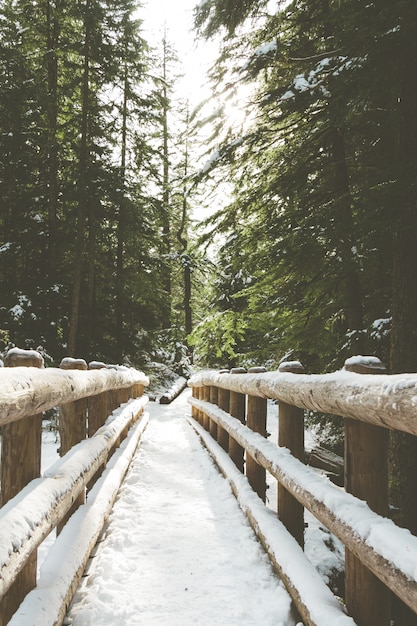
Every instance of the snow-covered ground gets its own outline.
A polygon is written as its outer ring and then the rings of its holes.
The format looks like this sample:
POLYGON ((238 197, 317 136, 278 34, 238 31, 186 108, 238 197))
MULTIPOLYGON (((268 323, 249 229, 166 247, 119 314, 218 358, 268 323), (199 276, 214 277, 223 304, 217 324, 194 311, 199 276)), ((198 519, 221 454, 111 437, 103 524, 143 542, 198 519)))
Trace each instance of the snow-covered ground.
POLYGON ((66 623, 75 626, 184 626, 198 624, 202 626, 252 626, 257 625, 292 626, 296 623, 291 613, 289 596, 274 573, 268 560, 226 482, 217 470, 185 416, 190 414, 188 389, 170 405, 148 404, 150 421, 137 454, 134 459, 106 527, 104 540, 100 543, 69 611, 66 623))
MULTIPOLYGON (((188 388, 170 406, 151 402, 147 405, 150 421, 124 483, 104 533, 65 622, 76 626, 99 625, 126 626, 147 625, 186 626, 193 623, 224 626, 269 624, 291 626, 295 625, 287 595, 237 504, 228 484, 218 472, 207 452, 187 420, 191 413, 188 401, 191 392, 188 388)), ((305 552, 326 582, 337 579, 343 569, 344 547, 314 517, 306 513, 305 552)), ((52 432, 43 431, 42 471, 56 460, 59 443, 52 432)), ((271 441, 277 441, 278 411, 276 403, 268 401, 268 430, 271 441)), ((268 476, 267 506, 276 511, 277 492, 275 479, 268 476)), ((38 557, 39 570, 55 536, 54 531, 41 546, 38 557)), ((315 444, 307 433, 306 448, 315 444)))

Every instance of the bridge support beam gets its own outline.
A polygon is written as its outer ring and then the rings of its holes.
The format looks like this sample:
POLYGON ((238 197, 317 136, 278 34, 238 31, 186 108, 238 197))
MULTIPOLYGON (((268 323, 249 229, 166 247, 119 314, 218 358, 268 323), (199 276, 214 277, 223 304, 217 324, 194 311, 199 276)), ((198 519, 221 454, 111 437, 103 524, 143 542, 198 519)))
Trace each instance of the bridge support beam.
MULTIPOLYGON (((242 393, 231 391, 230 394, 230 405, 229 412, 231 416, 237 419, 242 423, 245 424, 246 404, 246 395, 242 393)), ((243 473, 244 471, 244 448, 238 444, 232 436, 229 436, 229 454, 238 469, 243 473)), ((242 368, 232 368, 230 374, 239 374, 246 373, 246 369, 242 368)))
MULTIPOLYGON (((210 386, 210 403, 215 404, 213 405, 218 405, 218 388, 215 386, 210 386)), ((214 420, 210 419, 209 420, 209 431, 211 436, 217 441, 217 424, 214 420)))
MULTIPOLYGON (((65 404, 60 407, 59 430, 60 436, 60 456, 62 457, 75 445, 86 438, 87 434, 87 398, 83 398, 65 404)), ((59 368, 69 370, 73 369, 78 370, 88 370, 87 363, 82 359, 67 358, 62 360, 59 368)), ((74 501, 73 506, 63 520, 57 525, 57 533, 59 534, 69 518, 79 506, 85 502, 85 491, 74 501)))
MULTIPOLYGON (((267 399, 260 397, 248 395, 247 404, 247 425, 251 430, 260 434, 266 438, 267 408, 267 399)), ((264 502, 266 501, 266 470, 254 460, 252 456, 246 453, 246 474, 249 482, 253 489, 264 502)), ((266 368, 262 367, 254 367, 249 369, 248 374, 261 373, 266 372, 266 368)))
MULTIPOLYGON (((371 509, 383 516, 388 517, 388 429, 364 423, 353 419, 345 418, 345 487, 346 491, 367 502, 371 509)), ((346 548, 345 553, 345 599, 348 612, 359 626, 389 626, 391 621, 390 606, 390 590, 346 548)), ((346 370, 361 374, 375 374, 386 373, 382 362, 379 367, 367 366, 362 362, 348 359, 344 366, 346 370)))
MULTIPOLYGON (((218 388, 218 407, 228 413, 229 413, 230 395, 230 391, 222 388, 218 388)), ((226 430, 219 425, 217 427, 217 440, 220 446, 227 452, 229 451, 229 436, 226 430)), ((229 370, 224 369, 219 372, 221 374, 229 373, 229 370)))
MULTIPOLYGON (((292 405, 279 401, 279 423, 278 446, 288 448, 293 456, 304 462, 304 410, 292 405)), ((285 488, 281 483, 278 483, 278 515, 280 519, 301 547, 304 548, 304 508, 285 488)), ((299 362, 284 362, 279 367, 279 371, 300 374, 304 373, 304 368, 299 362)))

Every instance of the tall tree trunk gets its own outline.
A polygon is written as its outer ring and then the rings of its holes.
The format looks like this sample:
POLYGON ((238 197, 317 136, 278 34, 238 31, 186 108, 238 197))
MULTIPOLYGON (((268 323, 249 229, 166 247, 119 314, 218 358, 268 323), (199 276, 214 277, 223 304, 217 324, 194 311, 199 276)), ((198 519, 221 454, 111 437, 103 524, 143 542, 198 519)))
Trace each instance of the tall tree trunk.
MULTIPOLYGON (((396 215, 393 238, 392 324, 391 343, 391 369, 393 373, 417 372, 417 190, 416 186, 417 170, 417 77, 415 71, 417 60, 417 47, 414 43, 413 49, 407 49, 404 56, 402 86, 398 105, 400 109, 398 152, 397 159, 398 167, 398 185, 396 215)), ((411 529, 417 535, 417 446, 415 437, 395 433, 392 438, 391 463, 392 474, 391 485, 392 503, 399 509, 398 522, 411 529)))
POLYGON ((99 204, 97 207, 97 199, 94 203, 90 201, 88 209, 88 251, 87 260, 88 264, 87 281, 88 288, 87 299, 87 343, 86 341, 87 352, 83 357, 91 360, 97 357, 93 350, 96 333, 96 268, 96 246, 98 232, 96 214, 96 208, 99 209, 99 204))
POLYGON ((164 326, 168 329, 171 325, 171 265, 169 257, 171 250, 170 199, 169 162, 168 133, 168 109, 167 66, 167 57, 168 53, 166 36, 164 37, 163 46, 163 107, 162 111, 163 131, 163 187, 162 210, 162 219, 163 253, 165 257, 164 263, 162 264, 164 273, 163 280, 163 284, 167 297, 167 311, 164 322, 164 326))
MULTIPOLYGON (((128 105, 128 68, 126 60, 124 66, 124 84, 122 114, 121 164, 120 166, 121 192, 119 210, 117 233, 117 271, 116 304, 116 344, 118 359, 121 363, 123 356, 123 350, 124 346, 123 337, 124 305, 125 277, 124 276, 124 255, 126 224, 126 200, 125 196, 127 139, 128 105)), ((125 45, 125 53, 127 56, 127 39, 125 45)))
POLYGON ((59 44, 60 27, 58 11, 61 5, 59 1, 55 3, 55 12, 50 0, 47 0, 46 10, 47 28, 47 47, 46 54, 48 93, 47 98, 48 144, 47 180, 48 188, 48 235, 47 268, 51 284, 55 282, 57 259, 57 244, 56 240, 57 234, 58 192, 58 154, 57 131, 58 105, 58 64, 57 51, 59 44))
MULTIPOLYGON (((391 369, 393 373, 417 371, 417 187, 416 183, 417 173, 417 76, 415 70, 417 63, 417 55, 416 32, 410 32, 415 14, 415 6, 409 7, 410 15, 404 15, 404 40, 408 43, 403 52, 401 91, 398 103, 400 115, 399 119, 398 152, 397 157, 398 169, 397 202, 393 240, 392 324, 391 343, 391 369)), ((393 438, 391 495, 393 499, 393 504, 400 509, 398 521, 411 529, 417 535, 417 454, 416 437, 396 434, 393 438)))
POLYGON ((76 354, 80 309, 82 278, 85 261, 85 228, 87 197, 87 170, 89 159, 88 132, 89 104, 90 46, 91 29, 90 24, 90 0, 86 0, 85 11, 85 21, 84 66, 82 92, 81 134, 80 145, 78 191, 77 226, 76 234, 75 259, 69 331, 68 346, 68 354, 72 357, 76 354))
MULTIPOLYGON (((390 362, 392 373, 417 372, 417 165, 417 77, 415 69, 417 65, 417 34, 415 24, 415 6, 413 2, 403 4, 409 12, 403 16, 402 35, 405 43, 402 61, 398 66, 401 71, 401 89, 398 104, 400 115, 399 119, 398 152, 396 160, 398 164, 396 218, 393 230, 392 324, 390 362)), ((395 511, 394 519, 399 524, 410 529, 417 536, 417 437, 410 435, 392 431, 390 441, 389 463, 390 467, 390 499, 395 511)), ((397 600, 394 604, 396 626, 416 626, 417 616, 397 600)))
POLYGON ((343 137, 339 129, 333 126, 330 131, 331 137, 334 172, 336 206, 337 208, 335 218, 337 220, 340 237, 338 244, 340 256, 342 260, 342 277, 344 308, 348 329, 353 334, 351 340, 351 349, 353 353, 359 354, 363 353, 363 316, 359 275, 354 256, 354 222, 352 212, 352 200, 350 190, 344 143, 343 137))
MULTIPOLYGON (((187 183, 189 154, 188 153, 188 137, 186 135, 185 144, 184 166, 183 177, 182 204, 182 213, 180 226, 176 235, 181 247, 180 252, 183 256, 184 297, 183 298, 185 329, 186 334, 190 335, 192 331, 192 318, 191 295, 192 286, 191 283, 191 273, 190 258, 187 253, 188 241, 187 231, 188 205, 187 199, 188 195, 187 183)), ((187 107, 186 120, 186 131, 188 136, 189 116, 187 107)))

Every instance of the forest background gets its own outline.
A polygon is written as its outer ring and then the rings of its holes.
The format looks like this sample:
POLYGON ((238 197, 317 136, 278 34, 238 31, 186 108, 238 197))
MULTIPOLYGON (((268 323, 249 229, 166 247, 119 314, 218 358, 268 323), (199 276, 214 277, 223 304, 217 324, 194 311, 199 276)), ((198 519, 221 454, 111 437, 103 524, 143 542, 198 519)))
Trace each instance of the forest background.
MULTIPOLYGON (((212 96, 194 109, 174 96, 180 66, 167 36, 153 49, 144 38, 139 4, 131 0, 1 0, 0 5, 0 352, 14 346, 39 349, 50 365, 69 355, 148 368, 161 359, 185 374, 192 359, 200 366, 264 365, 273 369, 281 360, 298 358, 311 373, 334 370, 353 354, 374 354, 384 360, 391 372, 417 371, 417 13, 414 0, 294 0, 290 3, 262 0, 203 0, 195 8, 196 35, 219 41, 219 56, 211 71, 212 96), (205 209, 210 216, 204 225, 194 223, 192 215, 205 209), (239 107, 247 113, 228 123, 227 113, 239 107)), ((395 457, 403 460, 402 475, 417 475, 416 442, 400 434, 392 443, 395 457)), ((414 508, 412 487, 406 509, 414 508)))

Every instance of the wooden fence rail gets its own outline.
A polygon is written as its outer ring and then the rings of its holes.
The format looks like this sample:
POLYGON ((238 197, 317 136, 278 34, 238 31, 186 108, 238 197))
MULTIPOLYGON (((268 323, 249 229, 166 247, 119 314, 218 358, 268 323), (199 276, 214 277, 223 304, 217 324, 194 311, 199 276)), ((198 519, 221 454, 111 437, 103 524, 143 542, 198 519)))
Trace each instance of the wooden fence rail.
MULTIPOLYGON (((85 500, 86 489, 91 490, 115 450, 127 435, 128 431, 142 415, 148 398, 142 395, 149 379, 141 372, 125 367, 108 366, 94 361, 89 368, 83 360, 64 359, 60 368, 43 368, 43 359, 38 352, 13 349, 6 356, 4 368, 0 368, 0 424, 2 428, 0 533, 0 626, 9 623, 22 601, 37 584, 37 548, 52 530, 62 531, 67 519, 85 500), (60 452, 61 458, 40 478, 42 442, 41 437, 42 412, 59 407, 60 452)), ((61 606, 57 610, 57 620, 50 623, 61 623, 65 616, 66 607, 71 598, 71 592, 61 593, 61 606)), ((80 561, 85 564, 99 531, 97 526, 80 561)), ((74 591, 83 568, 79 567, 69 577, 69 587, 74 591)), ((99 526, 103 525, 108 512, 105 508, 99 526)), ((114 494, 118 488, 113 486, 114 494)))
MULTIPOLYGON (((348 613, 358 626, 390 626, 390 597, 392 591, 417 615, 417 538, 407 530, 397 527, 387 516, 387 428, 417 434, 417 374, 387 375, 381 363, 373 357, 348 359, 343 370, 334 374, 318 375, 305 375, 300 364, 292 362, 281 365, 278 372, 202 372, 189 379, 194 394, 190 400, 193 418, 207 431, 213 434, 222 448, 229 452, 238 446, 246 451, 246 477, 261 499, 265 499, 265 470, 278 480, 278 517, 302 549, 304 530, 304 508, 308 510, 345 544, 346 550, 345 571, 346 587, 345 600, 348 613), (305 408, 344 417, 346 424, 345 447, 345 492, 304 464, 304 438, 303 415, 305 408), (278 445, 265 439, 265 404, 268 398, 279 401, 279 426, 278 445), (246 417, 230 408, 232 393, 246 396, 246 417), (208 397, 204 389, 211 389, 208 397)), ((313 599, 311 605, 282 563, 278 551, 273 560, 293 599, 305 624, 321 626, 336 623, 334 615, 326 619, 324 608, 318 621, 313 599)), ((260 534, 260 538, 269 552, 269 540, 260 534)), ((240 457, 236 467, 242 472, 240 457)), ((255 530, 259 531, 259 523, 254 523, 255 530)))

